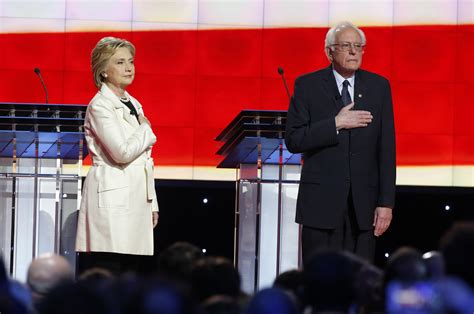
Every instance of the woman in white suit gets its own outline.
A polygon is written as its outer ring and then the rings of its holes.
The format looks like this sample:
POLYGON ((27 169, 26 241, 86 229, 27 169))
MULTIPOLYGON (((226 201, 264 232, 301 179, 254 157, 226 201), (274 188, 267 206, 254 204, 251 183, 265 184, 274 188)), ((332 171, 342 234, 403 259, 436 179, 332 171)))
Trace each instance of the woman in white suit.
POLYGON ((144 116, 141 104, 125 90, 132 83, 135 73, 134 63, 135 47, 126 40, 110 37, 105 37, 98 42, 92 52, 91 61, 95 85, 99 90, 89 104, 84 122, 85 136, 92 161, 92 165, 85 180, 78 221, 76 244, 76 252, 89 252, 85 268, 94 266, 105 267, 119 273, 130 269, 130 261, 136 268, 136 256, 153 255, 153 228, 158 224, 158 205, 154 186, 153 163, 151 156, 151 149, 156 140, 148 119, 144 116))

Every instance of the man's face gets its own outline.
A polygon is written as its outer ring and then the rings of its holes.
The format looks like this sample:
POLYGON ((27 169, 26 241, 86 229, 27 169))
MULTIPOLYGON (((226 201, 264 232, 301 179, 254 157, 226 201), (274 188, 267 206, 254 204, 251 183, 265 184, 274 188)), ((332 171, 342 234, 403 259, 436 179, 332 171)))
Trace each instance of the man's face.
POLYGON ((353 75, 355 71, 359 68, 362 62, 363 49, 357 49, 355 45, 360 47, 362 44, 362 40, 358 32, 351 28, 346 28, 336 33, 334 52, 328 47, 326 51, 331 62, 338 73, 347 78, 353 75))

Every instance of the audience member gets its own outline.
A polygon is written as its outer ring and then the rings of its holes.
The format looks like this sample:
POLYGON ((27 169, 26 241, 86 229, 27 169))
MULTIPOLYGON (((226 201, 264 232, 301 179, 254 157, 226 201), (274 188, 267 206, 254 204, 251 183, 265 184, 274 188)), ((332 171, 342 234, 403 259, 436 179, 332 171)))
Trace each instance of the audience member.
POLYGON ((200 304, 205 314, 241 314, 241 305, 233 298, 227 296, 221 295, 217 295, 207 299, 204 303, 200 304))
POLYGON ((67 260, 62 256, 51 254, 45 254, 33 260, 29 267, 27 275, 27 284, 32 294, 33 300, 35 304, 46 294, 59 284, 63 282, 73 282, 73 272, 71 267, 67 260))
POLYGON ((356 302, 360 313, 373 313, 382 312, 384 308, 383 299, 383 271, 377 267, 364 260, 364 263, 361 265, 359 270, 356 274, 355 286, 356 296, 356 302))
POLYGON ((26 314, 28 309, 27 305, 22 303, 20 298, 19 300, 12 291, 12 287, 11 282, 8 277, 4 264, 2 255, 0 258, 0 313, 5 314, 26 314))
POLYGON ((158 262, 158 271, 160 275, 180 280, 188 281, 193 266, 199 259, 203 258, 203 252, 196 246, 187 242, 176 242, 161 252, 158 262))
POLYGON ((106 269, 97 267, 93 267, 86 270, 79 276, 78 280, 94 281, 107 280, 111 280, 115 278, 115 275, 110 271, 106 269))
POLYGON ((126 314, 196 314, 196 306, 186 291, 181 289, 180 286, 176 285, 170 281, 154 279, 153 278, 148 280, 140 280, 134 290, 130 290, 130 296, 128 304, 125 305, 123 313, 126 314))
POLYGON ((245 297, 241 291, 240 286, 240 275, 229 260, 223 257, 206 257, 196 262, 191 274, 191 282, 194 293, 201 304, 209 298, 218 295, 223 295, 233 298, 241 304, 246 302, 245 297))
POLYGON ((311 309, 311 314, 327 312, 347 313, 355 306, 356 296, 354 284, 357 272, 360 268, 360 264, 356 263, 350 253, 346 252, 330 250, 321 250, 312 256, 304 270, 305 294, 306 303, 311 309))
POLYGON ((303 271, 295 269, 293 270, 289 270, 278 275, 275 280, 273 284, 273 288, 279 288, 289 294, 294 301, 299 311, 303 309, 303 294, 304 288, 303 271))
POLYGON ((100 283, 92 281, 80 281, 76 283, 69 281, 57 285, 53 288, 39 300, 36 306, 39 314, 85 314, 110 314, 121 313, 112 310, 115 303, 119 303, 122 296, 117 295, 114 297, 108 289, 104 289, 100 283))
POLYGON ((297 307, 292 298, 286 293, 282 290, 278 288, 268 288, 270 289, 265 289, 257 293, 251 300, 244 314, 297 314, 298 312, 297 307))
POLYGON ((387 262, 384 279, 384 285, 386 286, 390 281, 395 280, 409 283, 424 280, 428 278, 428 270, 420 252, 414 248, 408 247, 401 247, 390 256, 387 262))
POLYGON ((455 278, 450 278, 447 277, 443 278, 437 278, 433 283, 434 288, 437 292, 437 294, 441 297, 442 307, 444 313, 451 313, 470 314, 474 313, 474 293, 467 284, 463 281, 459 279, 455 278))
POLYGON ((294 270, 289 270, 282 273, 277 276, 274 281, 273 287, 279 288, 288 292, 290 292, 297 296, 301 294, 303 287, 303 272, 298 269, 292 269, 294 270))
MULTIPOLYGON (((21 304, 21 306, 25 308, 30 313, 34 310, 34 306, 32 296, 30 291, 27 285, 15 279, 10 278, 9 283, 9 290, 12 298, 21 304)), ((4 313, 2 312, 0 311, 0 313, 4 313)))
POLYGON ((443 278, 445 274, 445 264, 443 255, 440 252, 436 251, 432 251, 424 253, 422 257, 424 261, 427 268, 428 276, 430 279, 434 279, 443 278))
POLYGON ((239 274, 230 261, 223 257, 204 257, 199 249, 192 244, 180 242, 173 245, 163 252, 159 260, 159 278, 142 278, 130 273, 115 278, 109 271, 99 268, 89 269, 74 282, 71 267, 63 257, 51 254, 44 255, 32 261, 28 271, 27 283, 34 298, 34 309, 31 305, 29 290, 21 289, 21 283, 8 279, 4 267, 0 264, 0 313, 32 313, 35 309, 38 314, 82 313, 93 314, 272 314, 371 313, 385 312, 390 314, 403 313, 416 309, 435 313, 474 313, 474 292, 463 280, 469 279, 470 253, 464 251, 470 248, 474 224, 456 224, 443 238, 440 246, 443 253, 432 251, 423 255, 414 248, 406 247, 399 248, 389 257, 384 273, 369 262, 346 251, 321 250, 312 257, 304 270, 290 270, 279 275, 275 280, 272 288, 265 289, 257 293, 250 299, 241 291, 239 274), (446 260, 448 273, 460 278, 444 277, 443 256, 446 260))
POLYGON ((463 222, 454 224, 445 234, 440 241, 440 249, 444 257, 446 269, 446 275, 455 276, 465 281, 473 290, 474 288, 474 222, 463 222))

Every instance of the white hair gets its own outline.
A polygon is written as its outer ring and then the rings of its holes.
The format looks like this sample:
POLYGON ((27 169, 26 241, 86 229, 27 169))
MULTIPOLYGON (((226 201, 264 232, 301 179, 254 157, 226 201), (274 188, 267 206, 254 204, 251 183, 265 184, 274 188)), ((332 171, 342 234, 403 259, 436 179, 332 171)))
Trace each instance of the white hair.
POLYGON ((330 28, 326 35, 325 42, 325 47, 328 48, 332 48, 331 46, 335 44, 336 36, 337 33, 345 29, 350 28, 355 29, 353 30, 357 31, 361 38, 363 46, 364 45, 366 44, 366 39, 365 35, 363 31, 353 24, 349 22, 341 22, 334 26, 334 27, 330 28))

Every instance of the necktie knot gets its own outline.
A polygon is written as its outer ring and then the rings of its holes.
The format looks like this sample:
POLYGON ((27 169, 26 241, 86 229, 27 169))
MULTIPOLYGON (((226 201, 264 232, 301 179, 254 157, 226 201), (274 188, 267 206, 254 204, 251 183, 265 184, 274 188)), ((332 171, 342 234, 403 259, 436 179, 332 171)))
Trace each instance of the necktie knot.
POLYGON ((348 88, 349 84, 349 81, 348 80, 344 80, 343 83, 343 87, 348 88))

